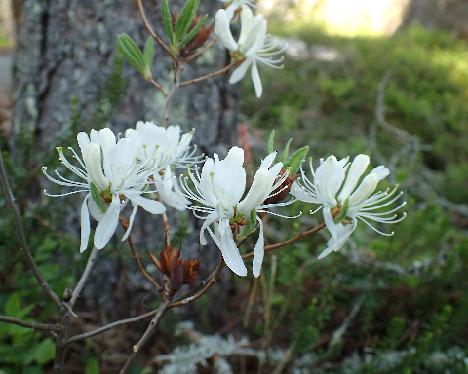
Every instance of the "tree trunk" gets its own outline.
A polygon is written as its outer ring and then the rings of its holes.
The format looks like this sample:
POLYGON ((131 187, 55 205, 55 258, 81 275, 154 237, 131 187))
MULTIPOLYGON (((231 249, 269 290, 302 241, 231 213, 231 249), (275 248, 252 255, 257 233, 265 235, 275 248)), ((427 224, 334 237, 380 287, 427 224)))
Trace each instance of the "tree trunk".
MULTIPOLYGON (((161 95, 127 64, 123 64, 123 76, 127 84, 122 96, 111 111, 112 100, 105 100, 105 93, 110 91, 109 78, 113 74, 116 37, 119 33, 128 33, 141 47, 148 35, 144 28, 134 1, 124 0, 24 0, 16 2, 18 18, 17 52, 15 57, 13 132, 12 148, 14 153, 16 142, 23 133, 30 132, 34 138, 32 155, 55 153, 55 146, 77 145, 73 139, 67 145, 60 141, 67 133, 105 127, 118 131, 134 126, 137 120, 161 120, 164 101, 161 95), (72 129, 73 119, 79 116, 78 129, 72 129)), ((225 153, 228 146, 234 144, 237 136, 236 117, 236 100, 224 78, 216 78, 198 85, 179 89, 172 107, 170 123, 182 126, 186 130, 196 128, 195 141, 206 154, 225 153)), ((131 315, 137 305, 141 307, 141 299, 128 287, 120 294, 126 306, 110 299, 122 280, 119 260, 100 260, 94 276, 86 290, 88 307, 106 308, 110 319, 131 315)), ((136 225, 134 238, 142 248, 160 250, 160 220, 144 214, 140 211, 140 218, 145 217, 145 224, 136 225)), ((227 56, 224 51, 214 49, 184 70, 184 78, 189 79, 212 71, 226 63, 227 56)), ((153 70, 158 80, 164 84, 170 83, 169 62, 158 49, 153 70)), ((160 1, 146 0, 144 4, 148 18, 161 36, 160 1)), ((193 232, 187 243, 183 243, 183 255, 187 257, 199 257, 197 223, 191 222, 190 228, 193 232)), ((219 255, 217 248, 205 247, 202 267, 208 272, 216 262, 219 255)), ((79 200, 63 200, 61 204, 69 204, 70 219, 77 234, 79 225, 79 200)), ((33 184, 30 196, 32 200, 43 199, 42 190, 45 179, 40 177, 33 184)), ((207 0, 202 2, 202 10, 212 15, 217 2, 207 0)), ((45 160, 32 157, 29 161, 29 170, 38 170, 45 160)), ((180 7, 184 0, 173 0, 171 6, 180 7)), ((134 273, 126 276, 133 279, 134 273)))

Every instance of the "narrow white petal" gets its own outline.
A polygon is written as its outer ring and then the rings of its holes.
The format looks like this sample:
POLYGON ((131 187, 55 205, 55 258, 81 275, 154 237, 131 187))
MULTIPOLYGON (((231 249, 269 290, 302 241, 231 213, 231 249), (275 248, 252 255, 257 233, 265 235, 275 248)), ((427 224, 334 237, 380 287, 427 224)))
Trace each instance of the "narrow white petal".
POLYGON ((253 272, 254 277, 259 277, 264 256, 264 239, 263 224, 262 220, 258 217, 256 217, 257 220, 259 224, 259 236, 254 248, 253 272))
POLYGON ((219 240, 219 248, 221 252, 223 258, 226 264, 236 275, 241 276, 247 276, 247 269, 244 263, 239 251, 233 238, 231 227, 229 225, 229 219, 222 219, 219 223, 217 228, 218 232, 217 232, 219 240))
POLYGON ((225 48, 231 51, 235 51, 238 47, 232 35, 230 28, 230 17, 228 13, 223 9, 221 9, 216 12, 215 19, 215 33, 218 37, 225 48))
POLYGON ((81 210, 81 235, 80 252, 82 253, 87 249, 89 238, 91 228, 90 227, 90 220, 88 206, 88 200, 90 196, 89 193, 85 198, 82 205, 81 210))
POLYGON ((242 62, 233 72, 230 77, 229 82, 230 84, 234 84, 238 82, 243 79, 247 72, 247 71, 252 64, 253 60, 248 58, 242 62))
POLYGON ((158 201, 152 200, 141 196, 136 193, 126 193, 127 196, 132 202, 135 205, 141 206, 143 209, 152 214, 161 214, 165 213, 166 209, 164 205, 158 201))
POLYGON ((129 220, 129 224, 124 236, 122 239, 122 241, 126 241, 128 238, 131 232, 134 222, 134 221, 137 211, 138 206, 136 204, 133 209, 129 220))
POLYGON ((338 198, 340 202, 344 202, 345 198, 346 200, 354 190, 359 180, 366 170, 370 163, 370 159, 368 155, 361 154, 356 156, 353 161, 348 171, 346 179, 343 187, 340 193, 338 198))
POLYGON ((112 201, 103 217, 99 222, 96 230, 94 239, 94 243, 97 249, 101 249, 108 243, 115 231, 117 227, 119 219, 120 210, 120 206, 121 206, 119 197, 116 193, 112 198, 112 201))
POLYGON ((257 98, 260 98, 262 95, 263 90, 262 85, 259 74, 257 66, 255 62, 254 62, 252 66, 252 77, 254 85, 255 91, 257 98))

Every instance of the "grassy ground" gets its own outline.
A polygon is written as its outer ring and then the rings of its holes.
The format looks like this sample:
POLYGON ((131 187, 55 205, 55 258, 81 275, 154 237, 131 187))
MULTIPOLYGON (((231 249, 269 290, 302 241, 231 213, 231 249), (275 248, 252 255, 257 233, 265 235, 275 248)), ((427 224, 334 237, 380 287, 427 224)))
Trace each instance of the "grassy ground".
MULTIPOLYGON (((309 56, 288 59, 283 71, 261 71, 265 94, 259 102, 252 97, 250 83, 244 89, 248 96, 243 103, 243 110, 256 130, 264 134, 275 128, 285 143, 289 137, 294 137, 296 146, 308 144, 315 159, 332 154, 342 156, 363 152, 371 155, 375 164, 383 163, 391 167, 392 181, 400 184, 409 203, 407 220, 395 227, 396 235, 392 238, 378 237, 371 231, 361 227, 354 239, 341 253, 320 262, 314 260, 316 244, 309 242, 296 246, 294 251, 279 253, 275 288, 271 317, 277 323, 268 334, 273 342, 291 345, 295 355, 309 355, 313 361, 316 372, 374 373, 379 372, 441 372, 442 368, 454 373, 466 371, 467 343, 466 316, 468 312, 467 280, 464 275, 468 269, 467 212, 468 192, 466 188, 468 173, 468 46, 444 31, 428 31, 416 26, 399 32, 391 38, 335 38, 309 27, 285 28, 279 24, 273 29, 282 37, 299 39, 304 42, 309 56)), ((284 226, 271 231, 278 236, 284 226)))

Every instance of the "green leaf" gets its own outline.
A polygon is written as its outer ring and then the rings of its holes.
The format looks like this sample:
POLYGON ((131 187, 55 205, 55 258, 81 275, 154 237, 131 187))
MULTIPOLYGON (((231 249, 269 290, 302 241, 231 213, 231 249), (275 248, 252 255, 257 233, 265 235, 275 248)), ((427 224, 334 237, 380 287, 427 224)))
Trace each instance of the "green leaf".
POLYGON ((106 210, 106 206, 104 201, 97 187, 94 183, 91 182, 91 194, 93 199, 97 204, 100 210, 104 213, 106 210))
POLYGON ((296 175, 302 163, 305 159, 309 150, 309 146, 304 146, 293 153, 287 163, 285 163, 284 167, 290 169, 290 175, 296 175))
POLYGON ((118 48, 122 54, 127 60, 136 70, 142 74, 144 74, 145 70, 145 62, 143 54, 136 43, 131 37, 126 34, 121 34, 117 36, 117 44, 118 48))
POLYGON ((99 364, 97 359, 95 358, 89 358, 86 363, 85 374, 99 374, 99 364))
POLYGON ((8 316, 15 317, 19 317, 21 310, 21 302, 19 294, 16 292, 9 297, 7 302, 4 308, 5 312, 8 316))
POLYGON ((187 1, 182 8, 176 22, 176 41, 179 42, 182 40, 190 26, 195 16, 198 9, 199 4, 199 0, 187 0, 187 1))
POLYGON ((208 17, 207 15, 204 15, 196 25, 196 26, 192 28, 188 34, 183 38, 180 46, 183 47, 184 47, 189 43, 190 43, 200 30, 206 21, 208 17))
POLYGON ((275 132, 275 130, 272 130, 269 136, 267 144, 267 153, 269 154, 273 152, 274 150, 275 132))
POLYGON ((148 37, 145 44, 143 54, 145 66, 144 70, 144 74, 143 74, 146 80, 148 80, 152 79, 152 74, 151 70, 153 63, 155 52, 154 42, 152 38, 153 37, 148 37))
POLYGON ((168 0, 163 0, 162 3, 161 8, 164 28, 169 39, 171 43, 171 45, 174 41, 174 29, 172 19, 172 15, 169 7, 168 0))
POLYGON ((41 365, 45 364, 53 360, 55 356, 56 348, 54 343, 50 338, 43 340, 37 347, 34 352, 34 358, 37 363, 41 365))
POLYGON ((292 140, 294 139, 290 138, 287 143, 284 149, 279 158, 280 161, 284 163, 283 164, 287 162, 289 157, 289 152, 290 146, 292 142, 292 140))

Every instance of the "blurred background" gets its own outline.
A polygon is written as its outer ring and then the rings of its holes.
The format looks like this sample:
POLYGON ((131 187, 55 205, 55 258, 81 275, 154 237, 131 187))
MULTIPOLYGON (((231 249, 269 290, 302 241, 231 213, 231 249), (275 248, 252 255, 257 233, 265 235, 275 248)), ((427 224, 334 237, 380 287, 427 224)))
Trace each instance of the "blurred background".
MULTIPOLYGON (((361 153, 370 154, 374 164, 386 164, 391 170, 389 184, 399 183, 408 201, 408 217, 394 228, 396 235, 388 239, 361 226, 345 249, 318 262, 315 258, 327 238, 321 235, 284 249, 266 259, 260 280, 234 278, 226 273, 214 292, 188 308, 171 312, 134 372, 195 373, 464 373, 468 371, 468 84, 468 4, 467 0, 262 0, 258 10, 269 17, 271 34, 289 45, 283 71, 261 70, 264 94, 258 101, 248 80, 242 87, 227 87, 222 79, 183 96, 175 113, 178 121, 188 127, 202 126, 201 134, 209 134, 201 149, 222 152, 229 143, 251 146, 254 158, 259 159, 265 154, 265 138, 275 128, 279 149, 292 137, 294 147, 308 145, 315 160, 333 153, 340 157, 361 153), (212 104, 212 120, 205 115, 212 104), (206 123, 217 122, 216 131, 206 123)), ((43 1, 26 0, 19 2, 0 1, 0 144, 8 149, 9 169, 37 262, 58 293, 71 285, 85 262, 78 252, 78 201, 52 201, 39 196, 42 179, 39 167, 53 160, 57 138, 67 145, 73 142, 73 131, 96 127, 130 125, 143 114, 151 120, 161 107, 136 74, 113 58, 113 41, 118 33, 127 32, 144 41, 144 34, 132 1, 108 1, 99 6, 90 1, 57 2, 50 6, 43 1), (97 45, 83 43, 90 34, 96 36, 97 45)), ((111 250, 103 252, 97 272, 80 305, 84 320, 73 327, 79 332, 118 318, 136 315, 158 304, 137 273, 127 270, 132 261, 125 245, 117 243, 111 250)), ((36 301, 42 297, 14 249, 17 244, 11 218, 0 195, 0 313, 47 322, 57 317, 52 305, 36 301)), ((37 373, 50 371, 55 349, 53 341, 29 330, 1 324, 0 329, 0 373, 37 373)), ((115 372, 143 328, 144 324, 127 326, 90 340, 84 345, 70 348, 68 372, 115 372)), ((287 238, 315 220, 307 215, 284 226, 272 219, 266 235, 271 242, 287 238)), ((180 241, 189 240, 193 227, 188 217, 178 217, 180 241)), ((224 62, 220 54, 199 63, 190 75, 224 62)), ((154 226, 140 231, 138 241, 159 249, 160 242, 145 242, 154 226)), ((159 18, 156 1, 147 1, 155 24, 159 18)), ((212 11, 212 2, 205 2, 205 10, 212 11)))

